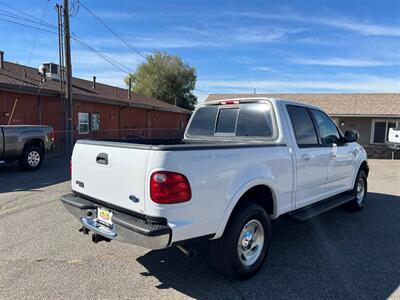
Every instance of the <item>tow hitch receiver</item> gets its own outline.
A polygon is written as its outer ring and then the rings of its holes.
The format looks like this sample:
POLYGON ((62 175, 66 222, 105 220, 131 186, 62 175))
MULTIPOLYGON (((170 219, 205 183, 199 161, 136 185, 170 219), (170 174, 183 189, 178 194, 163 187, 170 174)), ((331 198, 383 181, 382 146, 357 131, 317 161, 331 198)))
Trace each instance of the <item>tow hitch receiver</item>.
MULTIPOLYGON (((94 233, 92 235, 92 242, 96 244, 99 242, 103 241, 110 242, 111 240, 98 234, 94 233)), ((79 232, 81 232, 85 235, 88 235, 90 231, 89 229, 83 226, 79 229, 79 232)))
POLYGON ((102 236, 98 234, 92 234, 92 242, 96 244, 99 242, 103 241, 108 242, 112 241, 111 240, 102 236))
POLYGON ((82 232, 84 235, 88 235, 90 230, 83 226, 79 229, 79 232, 82 232))

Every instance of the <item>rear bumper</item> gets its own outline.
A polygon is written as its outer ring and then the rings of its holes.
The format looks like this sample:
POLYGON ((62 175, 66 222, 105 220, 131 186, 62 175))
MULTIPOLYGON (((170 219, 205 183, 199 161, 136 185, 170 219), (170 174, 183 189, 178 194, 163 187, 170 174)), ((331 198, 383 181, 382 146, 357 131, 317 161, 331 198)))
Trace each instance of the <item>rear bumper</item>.
POLYGON ((150 249, 160 249, 167 248, 170 243, 172 230, 168 225, 158 224, 150 222, 142 218, 136 217, 114 209, 111 209, 106 206, 98 204, 94 202, 71 193, 61 197, 61 200, 67 210, 79 220, 81 224, 89 230, 106 238, 119 241, 133 244, 150 249), (109 209, 113 212, 112 220, 113 224, 112 228, 109 228, 98 223, 96 219, 96 207, 101 207, 109 209))

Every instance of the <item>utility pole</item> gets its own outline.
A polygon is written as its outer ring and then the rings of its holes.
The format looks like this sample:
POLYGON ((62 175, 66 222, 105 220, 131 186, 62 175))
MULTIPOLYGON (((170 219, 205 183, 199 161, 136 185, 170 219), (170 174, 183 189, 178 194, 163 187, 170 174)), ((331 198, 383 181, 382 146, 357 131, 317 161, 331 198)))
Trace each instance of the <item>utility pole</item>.
POLYGON ((55 7, 57 12, 58 22, 58 30, 59 64, 60 88, 60 99, 63 106, 64 116, 64 139, 65 143, 63 151, 67 154, 70 150, 67 148, 69 139, 68 124, 67 115, 67 103, 65 95, 65 77, 64 70, 65 72, 64 61, 64 45, 63 41, 64 37, 63 28, 63 20, 62 16, 63 12, 63 6, 56 3, 55 7))
POLYGON ((71 59, 70 36, 69 11, 69 5, 68 0, 64 0, 63 3, 64 27, 64 47, 65 61, 66 67, 65 65, 66 81, 66 113, 65 117, 67 120, 67 127, 68 135, 67 144, 68 150, 72 150, 73 142, 73 112, 72 89, 72 68, 71 59))

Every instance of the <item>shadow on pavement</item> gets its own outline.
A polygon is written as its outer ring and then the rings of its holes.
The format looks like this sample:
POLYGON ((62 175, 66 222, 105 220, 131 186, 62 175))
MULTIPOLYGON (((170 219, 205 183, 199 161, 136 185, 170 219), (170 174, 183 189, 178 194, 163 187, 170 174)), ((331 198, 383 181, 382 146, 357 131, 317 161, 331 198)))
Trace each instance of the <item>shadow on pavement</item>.
POLYGON ((365 208, 361 212, 353 213, 340 208, 333 210, 302 223, 296 223, 284 216, 273 222, 273 230, 272 245, 266 263, 256 276, 245 282, 231 282, 221 275, 214 272, 210 264, 206 244, 194 245, 200 254, 194 258, 188 258, 175 248, 161 251, 152 251, 137 259, 148 271, 142 276, 153 276, 160 281, 159 289, 175 289, 188 296, 200 299, 246 298, 244 299, 289 298, 334 298, 369 299, 373 298, 386 299, 400 286, 400 196, 375 193, 369 193, 365 208))
POLYGON ((9 164, 0 164, 0 193, 19 191, 33 191, 45 187, 70 180, 70 169, 69 164, 70 158, 65 156, 59 156, 55 157, 46 157, 40 169, 39 170, 30 172, 22 171, 19 167, 17 163, 9 164))

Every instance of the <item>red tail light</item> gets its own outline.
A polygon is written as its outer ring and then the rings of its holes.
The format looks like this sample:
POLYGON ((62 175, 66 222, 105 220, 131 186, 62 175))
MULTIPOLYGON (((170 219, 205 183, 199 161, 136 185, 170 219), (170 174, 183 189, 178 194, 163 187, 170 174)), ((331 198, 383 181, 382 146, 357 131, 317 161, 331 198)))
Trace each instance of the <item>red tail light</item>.
POLYGON ((168 204, 185 202, 191 200, 191 190, 190 185, 187 178, 183 175, 178 173, 165 171, 159 171, 152 174, 150 180, 150 196, 153 201, 157 203, 164 204, 168 204))

